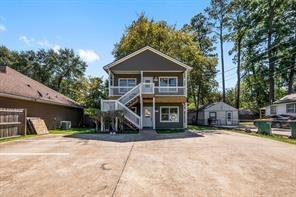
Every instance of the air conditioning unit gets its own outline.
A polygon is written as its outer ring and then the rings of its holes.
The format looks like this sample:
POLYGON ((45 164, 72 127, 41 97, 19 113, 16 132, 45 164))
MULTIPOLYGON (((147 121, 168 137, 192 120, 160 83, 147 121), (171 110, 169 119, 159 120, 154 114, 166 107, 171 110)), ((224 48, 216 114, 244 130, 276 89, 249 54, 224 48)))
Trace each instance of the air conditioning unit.
POLYGON ((71 121, 61 121, 60 124, 60 128, 64 130, 67 130, 71 128, 71 121))

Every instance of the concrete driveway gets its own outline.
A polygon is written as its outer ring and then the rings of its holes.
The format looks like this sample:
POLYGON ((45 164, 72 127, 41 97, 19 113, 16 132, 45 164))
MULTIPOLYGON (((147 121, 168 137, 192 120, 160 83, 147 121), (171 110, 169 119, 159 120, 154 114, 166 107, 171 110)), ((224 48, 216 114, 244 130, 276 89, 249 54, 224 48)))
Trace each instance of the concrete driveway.
POLYGON ((296 190, 296 146, 261 138, 228 132, 219 131, 212 133, 190 133, 154 135, 94 135, 86 134, 73 137, 49 136, 0 144, 0 196, 138 196, 284 196, 295 196, 296 190))

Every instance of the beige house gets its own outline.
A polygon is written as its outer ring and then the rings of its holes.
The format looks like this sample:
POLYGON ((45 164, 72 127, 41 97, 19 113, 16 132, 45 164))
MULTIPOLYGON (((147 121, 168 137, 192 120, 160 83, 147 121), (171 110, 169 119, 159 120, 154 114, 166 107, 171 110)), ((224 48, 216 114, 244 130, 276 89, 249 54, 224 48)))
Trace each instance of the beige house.
MULTIPOLYGON (((188 72, 193 68, 153 48, 147 46, 127 56, 113 62, 103 67, 109 76, 109 99, 101 101, 101 107, 102 111, 122 110, 124 114, 124 119, 125 125, 131 128, 139 130, 146 128, 156 129, 161 128, 187 128, 187 78, 188 72)), ((104 131, 111 129, 104 119, 101 119, 101 130, 104 131)), ((119 120, 115 120, 115 130, 117 130, 119 120)))

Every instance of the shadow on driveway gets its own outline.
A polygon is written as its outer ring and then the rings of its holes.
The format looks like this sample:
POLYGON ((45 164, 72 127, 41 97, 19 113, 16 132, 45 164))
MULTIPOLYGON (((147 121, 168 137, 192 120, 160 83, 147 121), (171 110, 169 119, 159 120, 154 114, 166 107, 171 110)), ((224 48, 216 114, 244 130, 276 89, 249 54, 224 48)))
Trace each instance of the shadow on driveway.
MULTIPOLYGON (((204 137, 205 132, 194 132, 190 131, 186 131, 181 133, 160 134, 158 134, 154 132, 149 133, 147 132, 143 132, 145 133, 140 132, 137 134, 118 134, 114 135, 108 134, 75 134, 66 136, 64 137, 78 138, 88 140, 98 140, 102 141, 119 142, 123 143, 125 142, 146 141, 158 140, 171 139, 180 139, 191 138, 204 137)), ((212 134, 219 134, 219 132, 213 131, 212 134)), ((207 134, 210 133, 209 131, 207 134)))

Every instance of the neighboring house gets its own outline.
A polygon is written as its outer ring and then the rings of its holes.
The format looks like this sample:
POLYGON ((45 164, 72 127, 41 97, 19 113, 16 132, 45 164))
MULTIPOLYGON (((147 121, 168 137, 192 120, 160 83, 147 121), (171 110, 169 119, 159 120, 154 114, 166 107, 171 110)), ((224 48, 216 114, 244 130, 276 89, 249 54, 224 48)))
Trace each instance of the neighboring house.
POLYGON ((272 105, 265 107, 265 115, 278 115, 282 114, 296 116, 296 93, 294 93, 286 96, 274 102, 273 103, 272 105))
POLYGON ((7 66, 0 66, 0 108, 18 108, 27 109, 27 117, 39 117, 43 119, 49 129, 57 128, 62 120, 71 121, 73 127, 77 127, 81 124, 83 116, 83 107, 74 101, 67 97, 28 77, 7 66))
MULTIPOLYGON (((135 52, 109 64, 104 67, 105 71, 109 74, 109 100, 102 100, 101 105, 102 111, 111 111, 116 109, 124 111, 124 121, 126 126, 137 129, 149 128, 153 129, 168 128, 187 128, 187 78, 188 72, 193 68, 148 46, 147 46, 135 52)), ((101 119, 102 124, 101 129, 105 131, 110 128, 105 120, 101 119)), ((115 122, 115 129, 119 126, 116 119, 115 122)))
POLYGON ((213 103, 209 103, 203 106, 198 109, 198 123, 204 125, 209 125, 209 124, 222 126, 227 125, 238 125, 239 123, 238 109, 235 108, 223 102, 215 102, 213 103))

